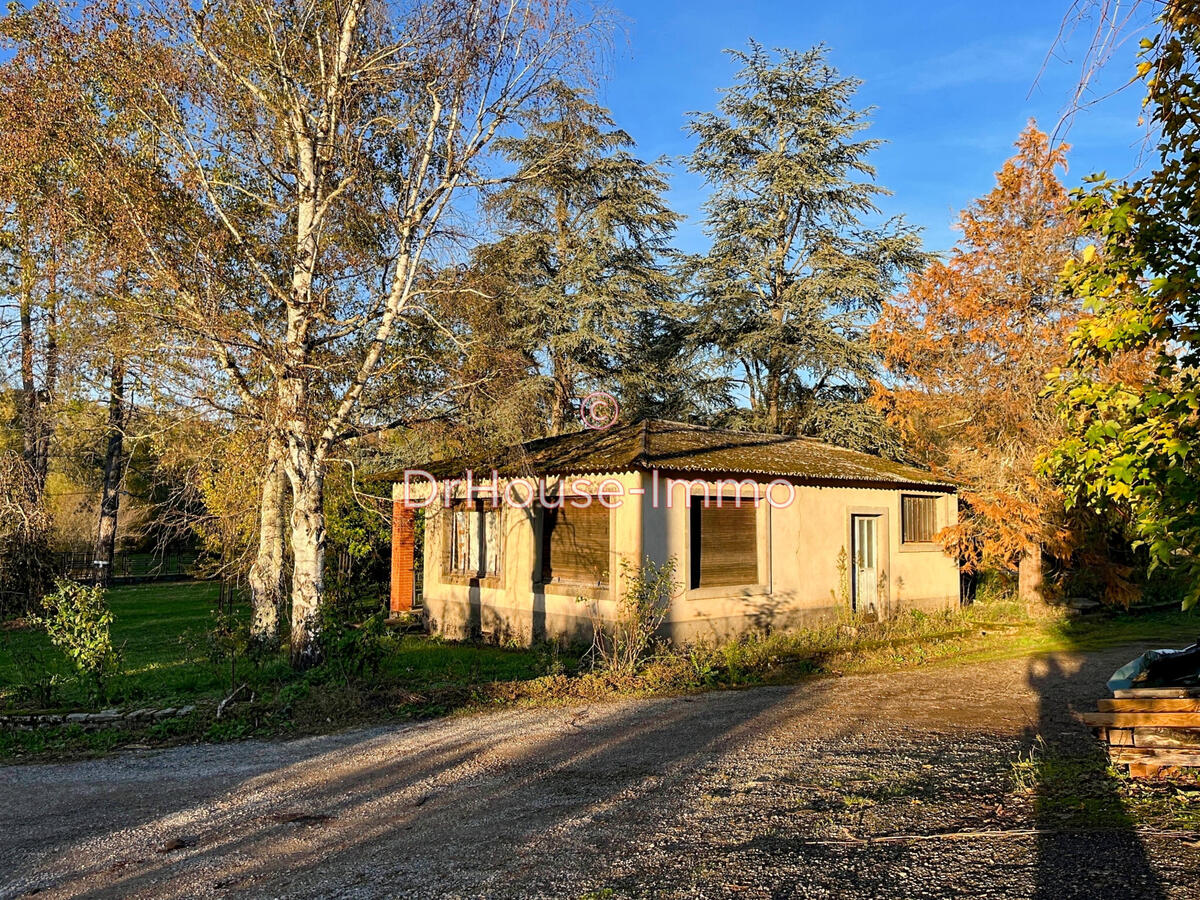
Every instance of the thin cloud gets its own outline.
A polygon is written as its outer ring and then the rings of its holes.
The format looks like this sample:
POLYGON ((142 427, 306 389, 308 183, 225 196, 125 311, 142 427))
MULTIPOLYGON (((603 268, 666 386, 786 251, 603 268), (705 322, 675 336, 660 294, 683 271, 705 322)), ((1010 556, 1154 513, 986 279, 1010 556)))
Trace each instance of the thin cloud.
POLYGON ((1041 68, 1048 49, 1048 42, 1044 37, 1024 36, 972 42, 947 53, 923 59, 918 59, 885 77, 897 86, 906 86, 908 91, 916 93, 986 84, 1032 82, 1041 68))

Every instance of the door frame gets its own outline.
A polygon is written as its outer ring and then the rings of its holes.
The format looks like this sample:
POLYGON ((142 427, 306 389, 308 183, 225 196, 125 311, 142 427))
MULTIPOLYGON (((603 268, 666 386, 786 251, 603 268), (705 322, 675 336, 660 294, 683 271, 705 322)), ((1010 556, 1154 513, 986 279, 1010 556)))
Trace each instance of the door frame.
POLYGON ((876 518, 877 563, 878 616, 890 615, 892 609, 893 579, 891 573, 890 554, 891 542, 890 511, 887 507, 871 506, 852 506, 847 509, 845 529, 851 612, 857 612, 859 607, 855 583, 854 544, 854 518, 861 516, 876 518))

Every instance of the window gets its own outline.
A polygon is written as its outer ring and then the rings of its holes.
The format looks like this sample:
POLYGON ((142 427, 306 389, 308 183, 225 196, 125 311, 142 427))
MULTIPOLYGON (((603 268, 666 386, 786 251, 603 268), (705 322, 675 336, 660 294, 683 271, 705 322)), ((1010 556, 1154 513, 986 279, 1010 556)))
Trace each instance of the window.
POLYGON ((937 521, 937 497, 929 496, 901 495, 902 531, 902 543, 925 543, 934 541, 938 532, 937 521))
POLYGON ((697 502, 690 507, 690 556, 689 589, 723 586, 751 585, 759 583, 758 570, 758 517, 755 503, 747 500, 736 506, 733 498, 723 498, 723 506, 707 505, 697 502))
POLYGON ((585 497, 565 497, 562 507, 544 509, 542 540, 542 583, 561 582, 599 586, 607 586, 609 579, 609 510, 594 499, 586 507, 572 504, 583 504, 585 497))
POLYGON ((454 502, 448 509, 445 551, 447 573, 472 577, 497 576, 500 571, 499 527, 500 521, 500 510, 481 500, 466 501, 460 500, 454 502))

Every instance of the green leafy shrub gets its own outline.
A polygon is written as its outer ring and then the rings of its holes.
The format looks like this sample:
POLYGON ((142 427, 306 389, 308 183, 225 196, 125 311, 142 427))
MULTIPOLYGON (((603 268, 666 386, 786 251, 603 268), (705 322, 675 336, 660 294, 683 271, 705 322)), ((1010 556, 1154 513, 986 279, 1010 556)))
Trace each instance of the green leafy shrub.
POLYGON ((590 613, 593 626, 593 645, 590 652, 595 667, 621 675, 636 674, 653 655, 657 645, 656 634, 680 588, 675 579, 676 562, 673 557, 660 565, 647 557, 640 566, 635 567, 623 560, 621 565, 625 587, 618 600, 615 618, 610 621, 603 618, 595 602, 591 601, 590 613))
POLYGON ((113 617, 102 588, 81 584, 62 578, 55 580, 56 590, 43 598, 44 613, 37 621, 46 631, 52 644, 63 652, 83 675, 91 679, 97 697, 103 698, 106 678, 118 668, 119 656, 112 643, 111 628, 113 617))
POLYGON ((325 672, 338 676, 347 685, 377 675, 394 642, 384 623, 385 616, 382 609, 376 608, 360 620, 363 609, 327 601, 321 608, 319 638, 325 672))

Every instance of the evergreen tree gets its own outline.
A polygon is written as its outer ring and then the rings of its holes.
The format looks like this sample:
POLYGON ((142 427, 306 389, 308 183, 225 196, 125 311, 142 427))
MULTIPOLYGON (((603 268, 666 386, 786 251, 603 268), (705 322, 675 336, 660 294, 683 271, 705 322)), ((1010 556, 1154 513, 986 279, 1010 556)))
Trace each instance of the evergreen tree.
POLYGON ((886 431, 879 417, 864 403, 865 387, 877 364, 865 331, 902 275, 924 264, 916 230, 898 218, 872 226, 878 210, 874 201, 888 191, 876 184, 869 158, 880 142, 862 137, 869 114, 850 105, 859 82, 842 76, 826 62, 826 48, 770 53, 754 41, 747 52, 729 51, 742 66, 732 87, 724 90, 715 112, 691 113, 690 131, 699 141, 687 165, 710 186, 704 222, 712 247, 690 264, 701 335, 734 391, 748 394, 750 412, 744 417, 751 426, 790 433, 805 433, 867 449, 882 449, 886 431))
POLYGON ((673 360, 680 346, 667 340, 676 332, 676 282, 669 265, 670 241, 679 218, 666 204, 667 179, 660 164, 646 162, 632 155, 633 140, 584 92, 559 83, 550 103, 527 118, 523 134, 500 142, 503 154, 516 167, 515 178, 489 198, 486 209, 498 219, 499 240, 479 250, 475 263, 500 290, 496 298, 507 333, 505 343, 524 348, 539 385, 538 393, 551 434, 568 429, 577 416, 576 399, 594 388, 620 394, 628 413, 658 412, 678 401, 679 371, 673 360))

